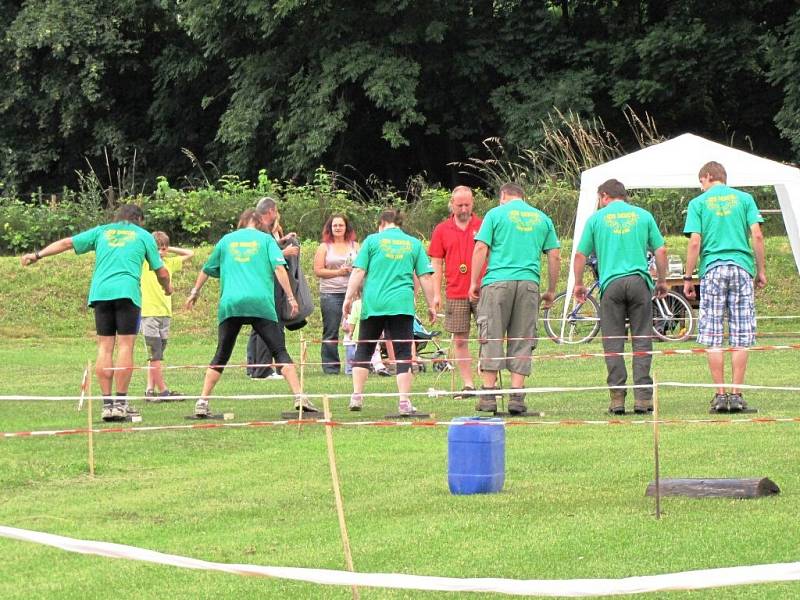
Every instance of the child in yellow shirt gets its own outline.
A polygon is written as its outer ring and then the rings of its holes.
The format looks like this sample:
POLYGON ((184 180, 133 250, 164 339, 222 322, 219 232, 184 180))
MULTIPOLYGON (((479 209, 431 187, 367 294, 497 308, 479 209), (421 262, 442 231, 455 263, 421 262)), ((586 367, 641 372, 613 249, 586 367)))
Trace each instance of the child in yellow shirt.
MULTIPOLYGON (((172 303, 171 296, 166 296, 159 285, 154 273, 145 262, 141 278, 142 297, 141 328, 149 353, 149 367, 147 371, 146 402, 160 402, 182 394, 169 389, 164 381, 161 366, 169 334, 172 312, 172 303)), ((152 233, 157 244, 159 253, 170 276, 182 268, 183 263, 193 256, 193 251, 176 247, 171 247, 168 235, 160 230, 152 233)))

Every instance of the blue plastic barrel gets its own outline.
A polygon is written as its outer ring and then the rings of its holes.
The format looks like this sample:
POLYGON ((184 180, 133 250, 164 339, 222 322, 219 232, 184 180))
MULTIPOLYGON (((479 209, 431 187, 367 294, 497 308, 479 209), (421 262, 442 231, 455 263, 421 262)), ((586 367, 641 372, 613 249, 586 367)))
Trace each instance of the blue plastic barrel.
POLYGON ((462 495, 481 493, 494 493, 502 490, 505 477, 505 425, 503 419, 488 417, 455 417, 448 429, 448 483, 451 494, 462 495))

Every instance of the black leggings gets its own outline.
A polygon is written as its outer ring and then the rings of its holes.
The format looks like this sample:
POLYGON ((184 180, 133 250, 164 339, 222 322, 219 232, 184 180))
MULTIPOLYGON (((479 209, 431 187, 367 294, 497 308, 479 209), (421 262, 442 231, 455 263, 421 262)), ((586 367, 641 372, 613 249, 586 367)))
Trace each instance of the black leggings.
POLYGON ((378 339, 386 329, 389 340, 403 340, 393 342, 396 361, 397 374, 405 373, 411 370, 411 342, 413 334, 413 315, 376 315, 360 321, 359 330, 359 337, 353 366, 364 368, 368 367, 378 339))
POLYGON ((250 324, 268 348, 271 357, 277 364, 294 364, 286 349, 284 330, 277 322, 262 318, 252 317, 229 317, 220 323, 218 327, 218 343, 216 351, 209 367, 222 373, 229 360, 232 353, 239 333, 243 325, 250 324))

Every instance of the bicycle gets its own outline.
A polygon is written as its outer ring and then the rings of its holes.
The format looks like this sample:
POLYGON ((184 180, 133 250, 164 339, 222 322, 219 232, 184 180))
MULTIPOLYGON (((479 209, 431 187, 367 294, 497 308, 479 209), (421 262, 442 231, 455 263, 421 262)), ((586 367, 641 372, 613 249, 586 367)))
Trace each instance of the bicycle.
MULTIPOLYGON (((575 344, 592 341, 600 331, 599 304, 593 293, 600 288, 596 257, 592 256, 587 261, 587 266, 594 274, 594 281, 588 289, 585 303, 579 303, 570 295, 569 299, 573 304, 564 318, 564 305, 567 300, 566 291, 557 295, 551 307, 544 310, 543 317, 544 328, 548 336, 557 343, 575 344)), ((662 299, 653 297, 653 332, 656 337, 664 341, 685 341, 691 336, 694 326, 694 318, 691 307, 683 296, 671 291, 662 299)))

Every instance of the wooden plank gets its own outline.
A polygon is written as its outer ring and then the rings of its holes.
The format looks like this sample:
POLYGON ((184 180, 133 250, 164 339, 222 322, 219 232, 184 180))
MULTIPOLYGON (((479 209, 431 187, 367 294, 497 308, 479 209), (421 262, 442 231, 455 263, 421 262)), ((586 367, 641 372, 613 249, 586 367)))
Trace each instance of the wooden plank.
MULTIPOLYGON (((753 498, 774 495, 780 493, 780 489, 772 480, 765 478, 739 479, 662 479, 659 486, 660 496, 682 496, 699 498, 712 497, 742 498, 753 498)), ((646 496, 654 496, 656 492, 655 482, 650 482, 646 491, 646 496)))

